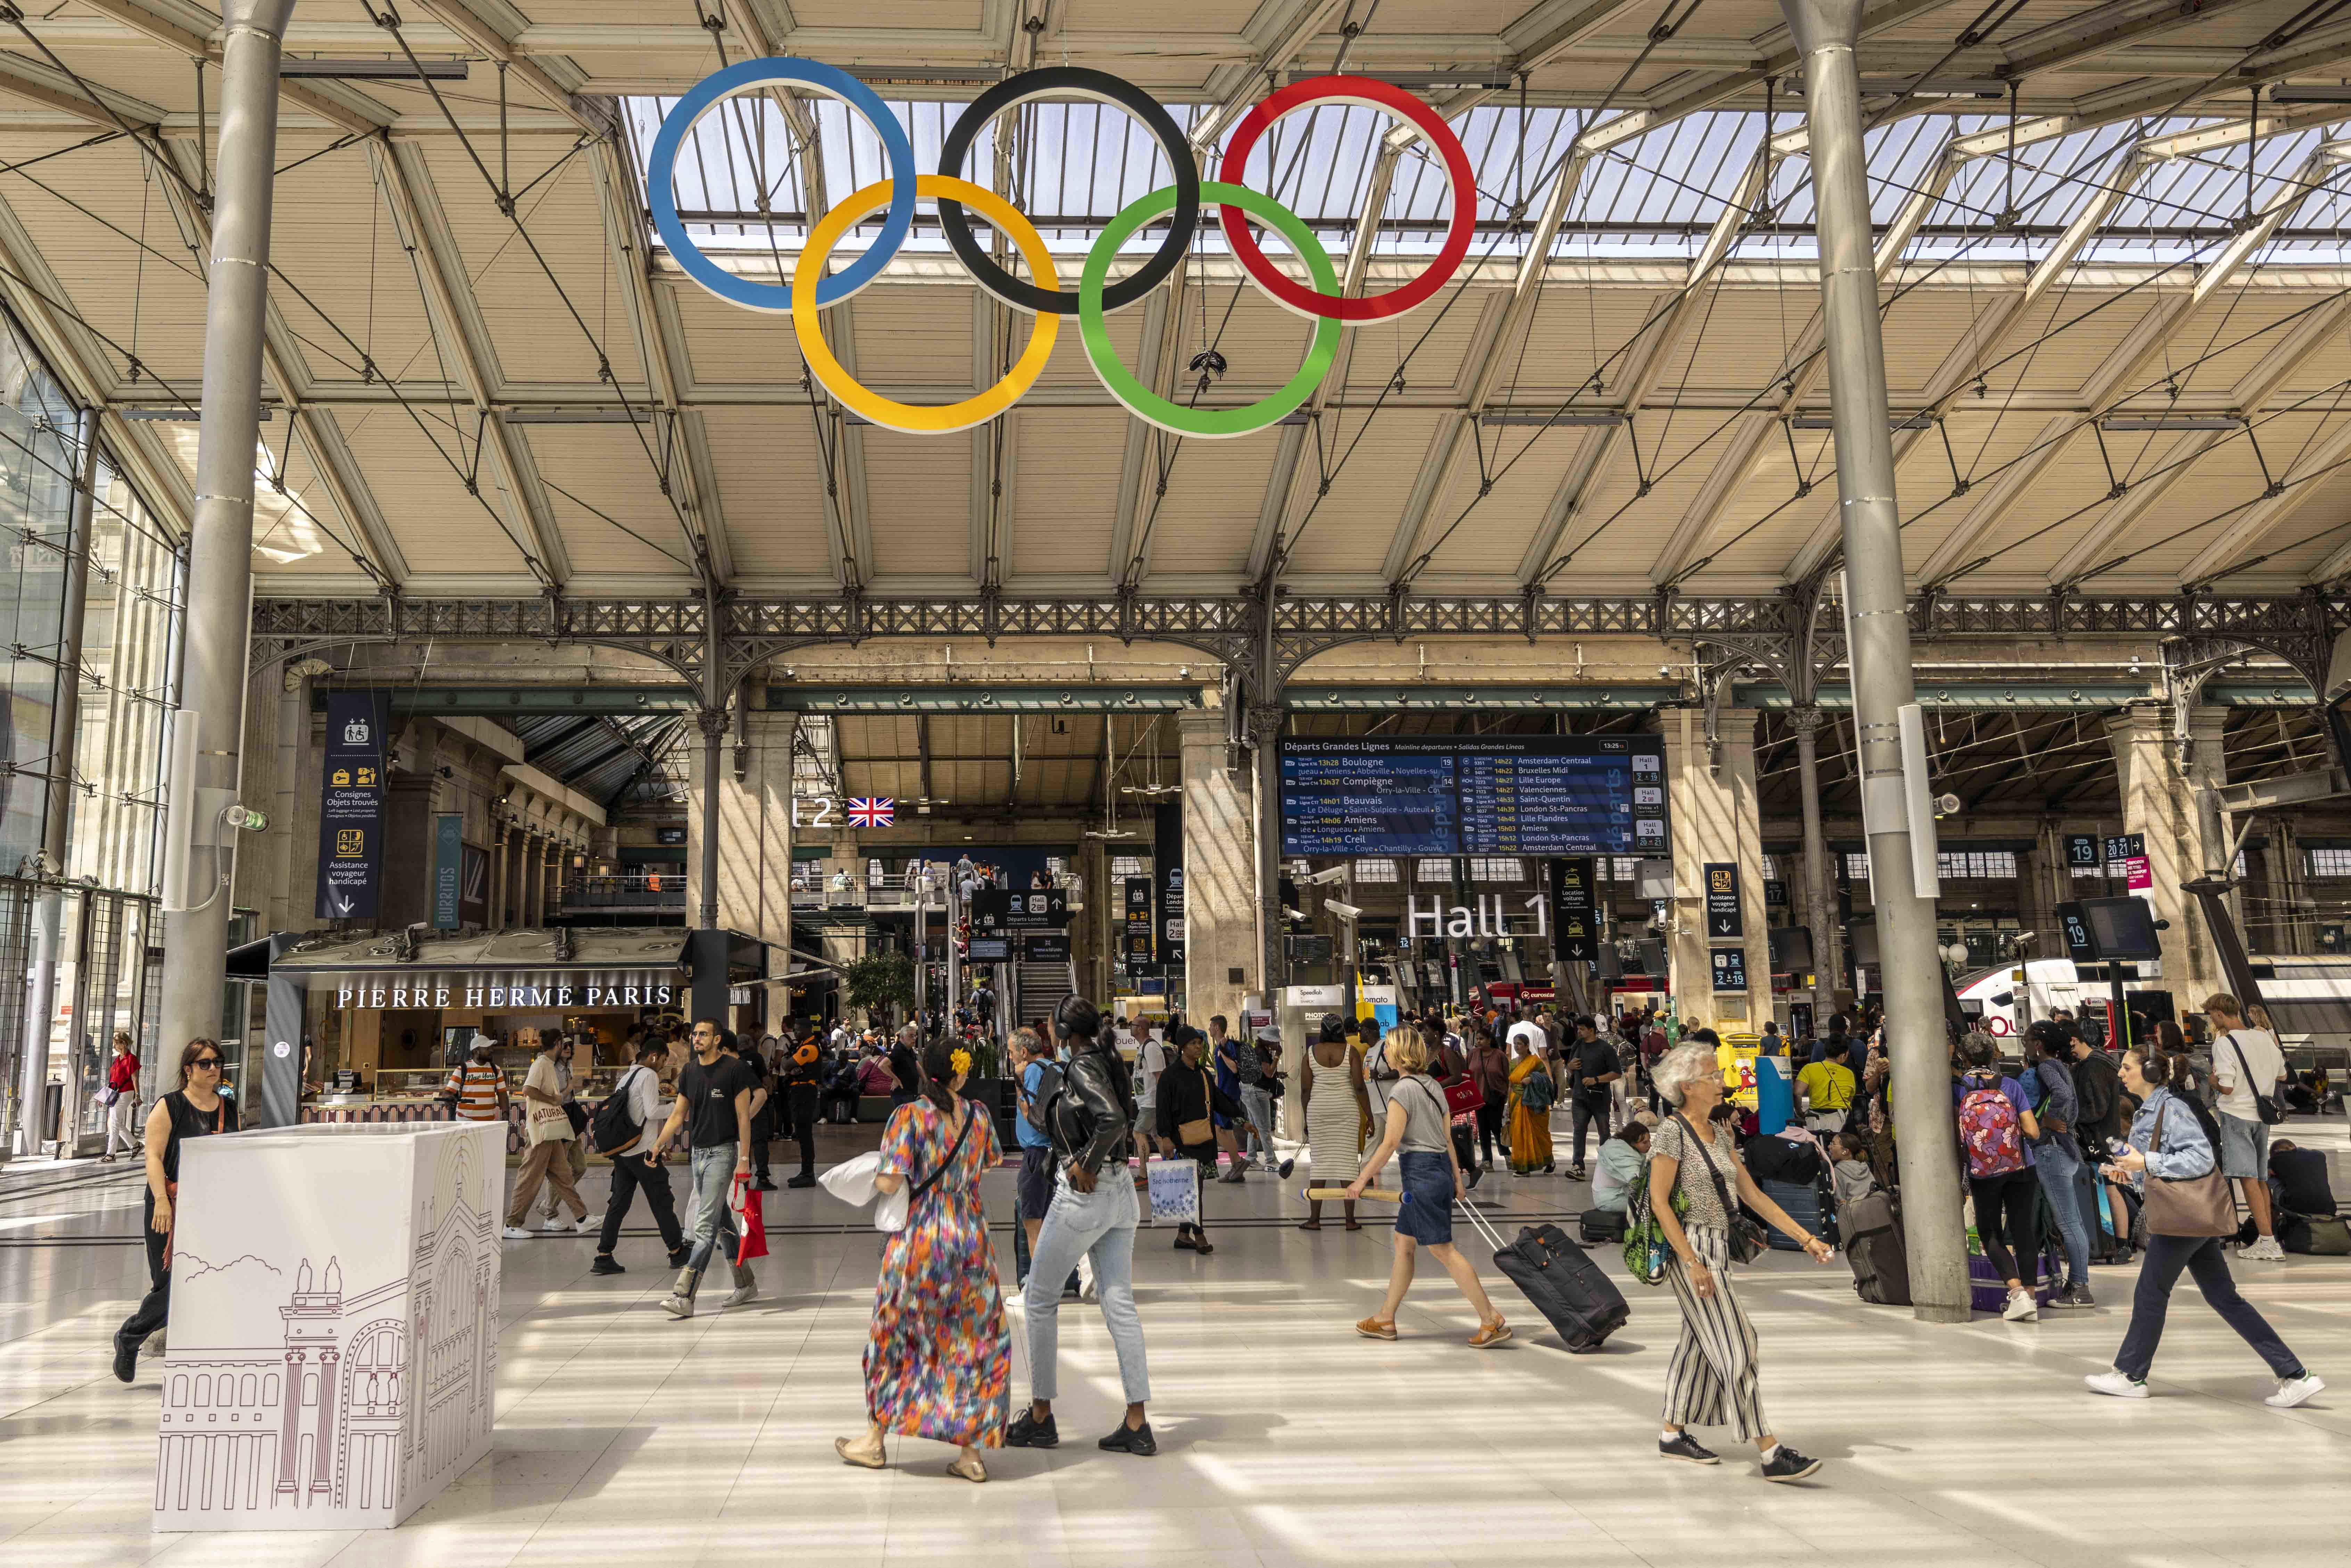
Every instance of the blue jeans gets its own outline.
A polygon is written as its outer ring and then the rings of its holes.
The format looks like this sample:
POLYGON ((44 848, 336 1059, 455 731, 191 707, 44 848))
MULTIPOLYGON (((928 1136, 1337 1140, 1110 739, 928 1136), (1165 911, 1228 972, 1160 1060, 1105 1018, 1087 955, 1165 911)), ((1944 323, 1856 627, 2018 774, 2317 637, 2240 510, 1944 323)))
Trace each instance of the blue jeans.
POLYGON ((2083 1163, 2074 1146, 2068 1138, 2053 1136, 2033 1147, 2039 1183, 2054 1214, 2067 1260, 2069 1281, 2086 1285, 2088 1278, 2089 1239, 2077 1187, 2083 1163))
POLYGON ((722 1231, 732 1234, 733 1227, 727 1210, 727 1199, 737 1156, 737 1144, 731 1142, 716 1145, 694 1147, 690 1153, 692 1210, 692 1247, 686 1267, 698 1272, 706 1268, 722 1231))
POLYGON ((1058 1308, 1064 1283, 1081 1254, 1092 1258, 1101 1312, 1115 1348, 1125 1400, 1134 1405, 1148 1400, 1144 1343, 1132 1290, 1132 1259, 1139 1214, 1137 1197, 1124 1165, 1105 1165, 1092 1193, 1080 1193, 1070 1186, 1065 1173, 1057 1179, 1053 1198, 1038 1237, 1023 1300, 1033 1399, 1050 1401, 1057 1396, 1058 1308))

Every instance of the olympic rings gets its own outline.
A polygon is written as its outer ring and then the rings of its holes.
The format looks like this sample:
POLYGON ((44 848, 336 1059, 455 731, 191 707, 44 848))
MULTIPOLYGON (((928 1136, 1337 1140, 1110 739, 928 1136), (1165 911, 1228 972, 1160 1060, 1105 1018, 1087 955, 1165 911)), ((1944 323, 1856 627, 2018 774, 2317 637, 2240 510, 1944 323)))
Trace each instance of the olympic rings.
MULTIPOLYGON (((1176 197, 1174 220, 1160 247, 1141 269, 1105 290, 1102 308, 1114 313, 1144 298, 1173 271, 1192 242, 1198 222, 1199 173, 1196 162, 1182 130, 1162 106, 1128 81, 1096 69, 1066 67, 1034 68, 1008 78, 987 89, 961 113, 942 143, 939 173, 957 178, 978 131, 999 113, 1024 100, 1048 93, 1081 96, 1123 110, 1139 120, 1159 144, 1171 163, 1176 197)), ((1037 287, 1005 272, 977 245, 960 204, 942 200, 938 211, 948 243, 984 290, 1014 308, 1031 313, 1075 314, 1078 303, 1070 293, 1037 287)))
POLYGON ((866 118, 881 141, 893 181, 889 210, 879 235, 863 257, 818 284, 816 304, 827 307, 850 298, 879 276, 902 246, 911 227, 915 206, 915 160, 906 131, 882 99, 860 79, 834 67, 799 57, 746 60, 711 74, 683 96, 665 117, 647 157, 647 202, 657 234, 688 276, 718 298, 746 308, 776 314, 791 310, 790 287, 741 278, 713 263, 692 241, 677 214, 674 188, 675 161, 684 139, 705 111, 727 98, 780 82, 831 96, 866 118))
MULTIPOLYGON (((844 407, 881 426, 914 434, 947 434, 984 423, 1011 407, 1041 373, 1058 335, 1060 316, 1052 312, 1037 313, 1025 351, 1000 381, 970 399, 941 406, 911 405, 881 397, 851 377, 826 344, 817 313, 822 305, 820 287, 815 287, 831 250, 852 225, 906 188, 904 182, 884 180, 845 197, 812 228, 793 275, 799 302, 791 311, 796 337, 806 366, 844 407)), ((997 193, 960 179, 925 173, 914 182, 914 194, 937 200, 944 213, 951 199, 972 204, 991 223, 1015 238, 1035 275, 1058 290, 1058 272, 1041 235, 1016 207, 997 193)))
MULTIPOLYGON (((1217 438, 1247 434, 1267 427, 1294 411, 1313 393, 1334 360, 1342 327, 1335 317, 1320 318, 1309 350, 1299 369, 1280 390, 1242 408, 1207 410, 1175 403, 1144 386, 1119 360, 1108 332, 1102 304, 1109 266, 1123 242, 1149 220, 1175 205, 1176 189, 1166 186, 1136 200, 1113 218, 1089 252, 1080 287, 1081 335, 1097 376, 1134 413, 1171 434, 1217 438)), ((1207 181, 1200 186, 1202 196, 1247 210, 1280 231, 1304 261, 1315 283, 1327 293, 1339 287, 1335 267, 1305 223, 1271 197, 1242 186, 1207 181)))
POLYGON ((1477 195, 1467 152, 1441 116, 1404 89, 1372 78, 1332 74, 1297 82, 1260 101, 1233 131, 1217 181, 1203 181, 1194 152, 1172 116, 1134 85, 1098 70, 1067 67, 1030 69, 995 84, 964 110, 943 141, 940 172, 917 174, 907 131, 871 87, 835 67, 796 57, 747 60, 713 73, 682 97, 664 118, 647 156, 647 200, 655 230, 686 276, 716 297, 747 309, 790 314, 805 364, 842 406, 878 425, 914 434, 946 434, 983 423, 1007 412, 1038 380, 1056 341, 1061 317, 1076 313, 1089 361, 1103 385, 1134 413, 1175 434, 1218 438, 1254 434, 1292 413, 1314 392, 1334 361, 1343 323, 1390 319, 1423 304, 1458 273, 1474 234, 1477 195), (812 224, 789 285, 740 278, 706 256, 685 232, 674 191, 677 157, 699 118, 726 98, 780 83, 833 97, 870 120, 884 152, 889 176, 852 194, 812 224), (1453 208, 1443 246, 1417 277, 1381 295, 1343 296, 1333 263, 1305 222, 1275 199, 1238 183, 1258 141, 1281 115, 1325 100, 1359 104, 1407 119, 1437 151, 1447 168, 1453 208), (881 397, 853 380, 825 343, 818 311, 850 298, 882 274, 911 234, 917 197, 936 201, 946 241, 986 293, 1037 318, 1023 353, 999 382, 954 404, 919 407, 881 397), (1201 409, 1174 402, 1151 390, 1119 361, 1105 317, 1144 298, 1174 271, 1198 232, 1201 200, 1217 203, 1222 229, 1243 272, 1284 308, 1317 322, 1304 360, 1281 389, 1242 408, 1201 409), (1127 111, 1144 125, 1168 158, 1175 182, 1129 204, 1090 246, 1076 294, 1062 291, 1051 255, 1033 224, 1006 199, 958 175, 981 130, 1004 110, 1042 94, 1085 97, 1127 111), (988 256, 973 238, 967 204, 1015 241, 1034 281, 1022 281, 988 256), (1143 267, 1112 286, 1109 270, 1124 245, 1154 219, 1172 213, 1167 235, 1143 267), (827 277, 825 262, 849 229, 886 204, 887 214, 872 246, 852 264, 827 277), (1250 218, 1279 231, 1303 263, 1313 287, 1298 284, 1270 261, 1248 231, 1250 218))
POLYGON ((1412 282, 1381 294, 1354 297, 1339 296, 1330 284, 1320 292, 1304 288, 1270 266, 1249 234, 1241 214, 1233 204, 1221 207, 1219 216, 1228 245, 1249 277, 1283 306, 1304 316, 1350 321, 1377 320, 1401 314, 1425 302, 1452 277, 1466 256, 1475 231, 1476 191, 1473 172, 1463 145, 1440 116, 1405 89, 1374 78, 1328 74, 1295 82, 1259 103, 1233 131, 1219 172, 1221 180, 1237 185, 1258 139, 1280 116, 1313 102, 1340 101, 1384 110, 1411 121, 1437 151, 1447 167, 1452 210, 1446 239, 1436 259, 1412 282))

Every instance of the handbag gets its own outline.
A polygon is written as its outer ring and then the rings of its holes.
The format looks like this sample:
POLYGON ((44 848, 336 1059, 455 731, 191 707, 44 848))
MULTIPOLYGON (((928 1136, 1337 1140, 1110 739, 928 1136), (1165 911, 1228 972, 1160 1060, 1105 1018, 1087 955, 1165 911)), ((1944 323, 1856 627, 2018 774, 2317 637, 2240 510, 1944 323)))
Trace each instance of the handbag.
POLYGON ((1444 1084, 1443 1092, 1448 1118, 1473 1113, 1485 1105, 1485 1092, 1473 1077, 1465 1075, 1444 1084))
MULTIPOLYGON (((2283 1122, 2286 1115, 2286 1109, 2271 1095, 2262 1093, 2257 1086, 2253 1090, 2258 1119, 2264 1124, 2274 1125, 2283 1122)), ((2238 1056, 2241 1072, 2250 1078, 2250 1068, 2241 1048, 2232 1032, 2224 1038, 2238 1056)))
MULTIPOLYGON (((2239 1228, 2234 1198, 2226 1179, 2220 1174, 2217 1147, 2212 1168, 2198 1177, 2163 1178, 2147 1170, 2142 1192, 2141 1221, 2147 1234, 2191 1238, 2234 1236, 2239 1228)), ((2163 1153, 2167 1103, 2156 1118, 2155 1154, 2163 1153)))
POLYGON ((1726 1219, 1728 1234, 1728 1255, 1732 1262, 1750 1263, 1769 1249, 1765 1233, 1733 1202, 1718 1167, 1708 1154, 1690 1124, 1677 1113, 1674 1118, 1682 1127, 1692 1150, 1691 1156, 1705 1166, 1716 1188, 1726 1219))
MULTIPOLYGON (((1215 1129, 1212 1118, 1205 1113, 1202 1116, 1179 1123, 1176 1127, 1176 1139, 1179 1145, 1189 1146, 1214 1143, 1215 1129)), ((1203 1087, 1204 1107, 1210 1107, 1213 1103, 1208 1078, 1204 1068, 1198 1072, 1203 1087)))

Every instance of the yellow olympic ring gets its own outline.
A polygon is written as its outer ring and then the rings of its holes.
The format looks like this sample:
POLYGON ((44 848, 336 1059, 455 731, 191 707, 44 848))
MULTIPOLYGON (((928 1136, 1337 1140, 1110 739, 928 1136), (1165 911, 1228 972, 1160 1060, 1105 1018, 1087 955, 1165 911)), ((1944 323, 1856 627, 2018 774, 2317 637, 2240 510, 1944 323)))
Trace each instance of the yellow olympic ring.
MULTIPOLYGON (((910 434, 947 434, 983 424, 1010 408, 1034 383, 1050 355, 1061 317, 1050 314, 1033 316, 1030 337, 1024 352, 999 382, 967 400, 942 406, 913 405, 884 398, 860 384, 841 364, 825 343, 815 301, 827 256, 852 225, 892 200, 894 182, 883 180, 847 196, 812 228, 795 270, 791 313, 799 347, 809 369, 845 408, 881 426, 910 434)), ((918 198, 954 200, 976 209, 1019 246, 1039 286, 1058 291, 1058 274, 1041 235, 1014 205, 993 192, 963 180, 925 172, 915 179, 918 198)))

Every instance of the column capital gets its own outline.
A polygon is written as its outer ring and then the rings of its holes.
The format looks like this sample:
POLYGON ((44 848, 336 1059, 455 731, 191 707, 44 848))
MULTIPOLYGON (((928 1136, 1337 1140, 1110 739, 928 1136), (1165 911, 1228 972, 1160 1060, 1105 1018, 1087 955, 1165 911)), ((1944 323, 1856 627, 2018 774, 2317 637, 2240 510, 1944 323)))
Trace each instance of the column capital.
POLYGON ((729 727, 729 716, 725 709, 705 708, 696 711, 695 717, 698 733, 705 738, 723 737, 729 727))
POLYGON ((1262 747, 1278 739, 1289 711, 1281 704, 1251 704, 1246 712, 1247 732, 1251 745, 1262 747))
POLYGON ((1792 732, 1800 735, 1815 733, 1826 725, 1828 718, 1827 711, 1816 705, 1803 705, 1788 709, 1785 720, 1792 732))

